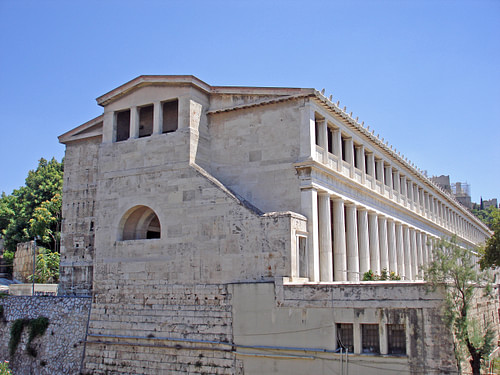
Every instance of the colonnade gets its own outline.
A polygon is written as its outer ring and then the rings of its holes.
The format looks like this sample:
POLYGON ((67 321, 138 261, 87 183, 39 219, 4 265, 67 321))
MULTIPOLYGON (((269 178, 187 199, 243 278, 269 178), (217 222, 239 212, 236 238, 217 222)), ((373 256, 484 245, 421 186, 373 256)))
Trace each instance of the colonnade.
POLYGON ((461 214, 457 204, 453 203, 450 198, 442 199, 442 193, 434 192, 430 182, 421 183, 410 174, 406 173, 393 162, 363 144, 360 139, 355 140, 349 132, 331 124, 323 117, 316 113, 314 117, 315 129, 315 139, 319 155, 318 160, 335 171, 355 180, 357 175, 359 176, 358 182, 376 192, 406 208, 452 232, 475 243, 484 241, 484 234, 465 215, 461 214))
POLYGON ((315 189, 309 189, 304 192, 312 199, 310 209, 309 229, 311 234, 309 249, 309 278, 313 281, 329 282, 334 281, 360 281, 364 273, 370 270, 379 275, 385 269, 388 273, 393 272, 400 276, 402 280, 413 280, 422 279, 422 267, 431 261, 433 243, 436 238, 431 238, 428 234, 416 228, 363 206, 323 192, 319 192, 315 189))

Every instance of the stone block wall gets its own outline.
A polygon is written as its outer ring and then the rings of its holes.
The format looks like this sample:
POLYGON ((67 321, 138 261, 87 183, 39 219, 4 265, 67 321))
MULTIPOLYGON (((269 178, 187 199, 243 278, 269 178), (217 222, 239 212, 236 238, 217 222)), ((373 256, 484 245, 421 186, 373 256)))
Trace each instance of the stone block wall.
MULTIPOLYGON (((28 278, 33 272, 33 250, 35 246, 34 241, 28 241, 30 242, 20 243, 17 246, 13 264, 13 278, 21 282, 29 282, 28 278)), ((35 253, 38 254, 38 252, 35 253)))
POLYGON ((225 284, 214 285, 170 284, 164 280, 152 280, 138 284, 132 280, 120 284, 121 296, 103 293, 96 296, 90 324, 85 365, 86 371, 93 374, 235 374, 241 366, 236 360, 231 348, 232 331, 231 297, 225 284))
POLYGON ((256 111, 252 108, 213 114, 209 116, 211 141, 210 172, 230 189, 249 201, 264 212, 288 210, 301 213, 299 181, 294 165, 299 159, 299 152, 300 128, 303 116, 304 106, 304 99, 275 104, 266 105, 266 111, 256 111))
POLYGON ((91 138, 91 139, 79 141, 68 144, 66 148, 63 189, 61 254, 60 265, 60 295, 90 295, 92 289, 95 222, 94 213, 96 208, 97 164, 97 157, 100 138, 91 138))
POLYGON ((45 297, 9 296, 0 300, 0 304, 3 308, 3 316, 0 321, 0 360, 10 360, 9 366, 16 375, 57 375, 78 374, 83 354, 85 336, 91 299, 87 298, 65 297, 45 297), (34 339, 31 345, 37 352, 36 358, 26 353, 26 345, 28 338, 28 327, 24 328, 20 342, 14 355, 10 357, 8 345, 11 335, 11 328, 14 320, 26 318, 33 319, 44 316, 49 319, 49 325, 44 335, 34 339))

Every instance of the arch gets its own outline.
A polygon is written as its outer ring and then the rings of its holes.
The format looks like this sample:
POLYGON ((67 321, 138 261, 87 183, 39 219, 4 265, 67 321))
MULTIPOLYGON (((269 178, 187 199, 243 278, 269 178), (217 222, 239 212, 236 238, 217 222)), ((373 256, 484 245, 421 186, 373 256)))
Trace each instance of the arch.
POLYGON ((157 239, 161 238, 161 227, 159 219, 157 215, 149 206, 139 205, 133 207, 126 212, 121 219, 119 227, 118 240, 121 241, 146 239, 157 239))

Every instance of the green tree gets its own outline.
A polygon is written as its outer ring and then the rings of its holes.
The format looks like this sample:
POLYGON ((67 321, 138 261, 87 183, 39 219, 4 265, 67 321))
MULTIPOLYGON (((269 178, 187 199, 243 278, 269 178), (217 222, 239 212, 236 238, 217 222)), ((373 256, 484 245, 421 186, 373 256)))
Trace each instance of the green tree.
POLYGON ((486 243, 485 247, 482 252, 480 261, 481 269, 485 270, 484 269, 489 267, 493 268, 500 267, 500 217, 496 222, 493 227, 494 232, 493 236, 488 239, 486 243))
POLYGON ((494 206, 491 206, 486 209, 482 208, 478 208, 478 205, 475 205, 472 209, 472 213, 491 229, 494 229, 495 223, 497 223, 500 219, 500 209, 494 206))
POLYGON ((445 296, 445 305, 443 310, 445 321, 452 331, 455 339, 455 354, 460 365, 463 352, 468 353, 473 374, 480 374, 481 360, 487 359, 494 347, 494 332, 489 323, 481 329, 477 320, 473 318, 470 312, 475 294, 482 290, 487 294, 491 293, 490 278, 486 272, 477 271, 476 263, 470 250, 460 247, 454 238, 449 241, 443 240, 434 248, 433 260, 425 270, 425 278, 432 290, 440 287, 444 288, 445 296))
POLYGON ((61 203, 62 205, 61 195, 57 192, 50 201, 42 202, 40 206, 34 209, 33 216, 29 221, 30 226, 29 229, 30 236, 38 236, 45 243, 53 243, 53 249, 57 251, 59 250, 58 246, 60 239, 61 203))
MULTIPOLYGON (((34 277, 36 283, 57 283, 59 278, 59 270, 60 256, 58 252, 53 252, 48 249, 44 248, 39 248, 39 252, 36 258, 36 269, 34 277)), ((28 276, 29 281, 33 281, 33 275, 28 276)))
POLYGON ((63 164, 54 159, 48 161, 42 158, 39 162, 37 169, 29 172, 25 181, 25 185, 13 191, 11 195, 2 194, 0 200, 0 232, 5 241, 5 248, 11 251, 15 251, 18 243, 30 240, 41 231, 43 232, 41 245, 56 250, 58 246, 58 235, 60 228, 61 217, 60 212, 60 200, 54 199, 57 194, 62 195, 63 169, 63 164), (34 214, 37 208, 42 210, 34 214), (32 226, 31 219, 35 221, 32 226))

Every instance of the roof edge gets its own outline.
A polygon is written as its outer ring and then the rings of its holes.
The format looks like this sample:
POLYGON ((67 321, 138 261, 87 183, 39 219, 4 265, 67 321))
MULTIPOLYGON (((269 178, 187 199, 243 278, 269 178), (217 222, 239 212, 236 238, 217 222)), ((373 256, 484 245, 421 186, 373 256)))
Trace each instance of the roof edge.
POLYGON ((191 85, 197 87, 202 90, 207 92, 211 92, 211 86, 193 75, 141 75, 101 96, 96 99, 98 105, 104 106, 121 97, 136 88, 149 85, 158 84, 162 85, 176 84, 191 85))
POLYGON ((103 115, 100 115, 73 129, 59 136, 58 137, 59 142, 64 144, 73 140, 72 137, 98 124, 103 121, 103 115))

